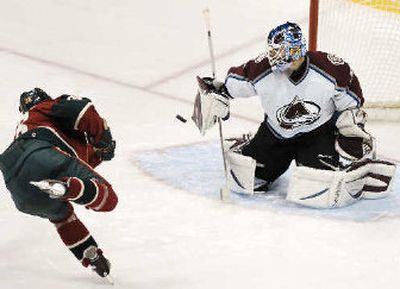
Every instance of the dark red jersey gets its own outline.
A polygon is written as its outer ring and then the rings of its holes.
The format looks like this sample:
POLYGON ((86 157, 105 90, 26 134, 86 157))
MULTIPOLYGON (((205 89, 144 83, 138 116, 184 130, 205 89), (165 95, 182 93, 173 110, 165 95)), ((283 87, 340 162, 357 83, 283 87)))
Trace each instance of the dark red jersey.
POLYGON ((96 111, 90 99, 77 97, 69 95, 63 95, 57 98, 45 100, 34 106, 23 115, 23 119, 16 128, 15 138, 34 138, 47 141, 67 153, 79 158, 93 167, 97 166, 101 161, 95 152, 94 147, 87 141, 90 139, 92 143, 96 143, 100 138, 104 130, 104 121, 96 111))

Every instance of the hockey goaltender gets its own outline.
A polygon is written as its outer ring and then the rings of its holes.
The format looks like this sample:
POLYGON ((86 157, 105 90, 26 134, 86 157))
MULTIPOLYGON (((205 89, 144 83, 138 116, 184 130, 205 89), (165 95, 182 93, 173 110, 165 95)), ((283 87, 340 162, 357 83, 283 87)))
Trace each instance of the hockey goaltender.
POLYGON ((287 199, 301 205, 318 208, 330 208, 347 206, 361 199, 375 199, 385 197, 391 190, 392 179, 396 169, 395 164, 375 158, 375 140, 365 129, 367 115, 361 108, 364 101, 361 87, 357 77, 346 62, 333 54, 317 51, 307 51, 305 38, 300 27, 296 23, 287 22, 271 30, 268 36, 266 53, 240 66, 230 68, 224 83, 210 77, 198 78, 199 88, 195 101, 193 119, 202 134, 216 123, 219 118, 225 120, 229 118, 229 109, 230 99, 259 95, 265 117, 254 137, 246 136, 240 139, 224 139, 224 149, 229 187, 234 191, 249 194, 267 192, 270 184, 285 172, 293 160, 297 163, 290 177, 287 199))

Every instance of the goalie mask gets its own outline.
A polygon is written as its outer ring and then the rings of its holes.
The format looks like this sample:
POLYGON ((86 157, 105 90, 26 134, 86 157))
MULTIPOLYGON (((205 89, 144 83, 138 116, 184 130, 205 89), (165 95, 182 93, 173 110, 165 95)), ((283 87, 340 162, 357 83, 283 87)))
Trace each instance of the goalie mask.
POLYGON ((286 23, 278 26, 271 31, 268 36, 267 52, 267 56, 270 64, 273 71, 277 71, 281 72, 287 69, 293 61, 295 61, 305 56, 307 51, 306 45, 306 41, 301 29, 297 24, 289 22, 286 23))
POLYGON ((43 101, 51 98, 46 92, 39 88, 35 88, 29 91, 25 92, 24 92, 20 95, 20 99, 19 112, 24 113, 37 104, 43 101))

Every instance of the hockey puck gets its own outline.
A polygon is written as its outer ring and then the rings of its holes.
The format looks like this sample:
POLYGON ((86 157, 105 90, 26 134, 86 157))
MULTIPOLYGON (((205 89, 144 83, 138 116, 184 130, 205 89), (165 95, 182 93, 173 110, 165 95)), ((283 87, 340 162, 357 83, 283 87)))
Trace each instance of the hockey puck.
POLYGON ((188 122, 187 121, 185 118, 178 114, 176 116, 177 119, 184 123, 188 122))

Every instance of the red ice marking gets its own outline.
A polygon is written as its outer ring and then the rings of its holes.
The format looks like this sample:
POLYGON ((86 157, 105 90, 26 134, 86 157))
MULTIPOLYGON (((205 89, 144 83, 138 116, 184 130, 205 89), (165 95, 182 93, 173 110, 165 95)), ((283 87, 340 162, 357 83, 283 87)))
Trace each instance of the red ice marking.
MULTIPOLYGON (((153 82, 145 86, 144 87, 144 88, 149 89, 163 84, 171 80, 173 80, 183 75, 205 66, 210 65, 210 60, 208 59, 206 60, 200 61, 200 62, 187 67, 170 75, 153 82)), ((226 51, 216 55, 215 59, 221 59, 231 55, 241 50, 248 48, 248 47, 260 42, 265 41, 265 37, 257 37, 237 46, 233 47, 226 51)))
MULTIPOLYGON (((172 100, 191 105, 194 104, 192 100, 183 99, 173 95, 153 90, 153 88, 166 82, 177 78, 196 69, 209 64, 209 60, 205 60, 184 69, 173 74, 143 86, 133 84, 109 77, 85 71, 81 69, 53 61, 27 54, 14 50, 0 47, 0 51, 33 61, 55 67, 87 76, 105 82, 131 89, 140 90, 154 95, 163 98, 172 100)), ((226 51, 226 52, 220 54, 215 58, 223 58, 258 42, 263 38, 257 37, 250 41, 226 51)), ((239 119, 251 122, 259 122, 256 120, 235 114, 231 115, 239 119)))

